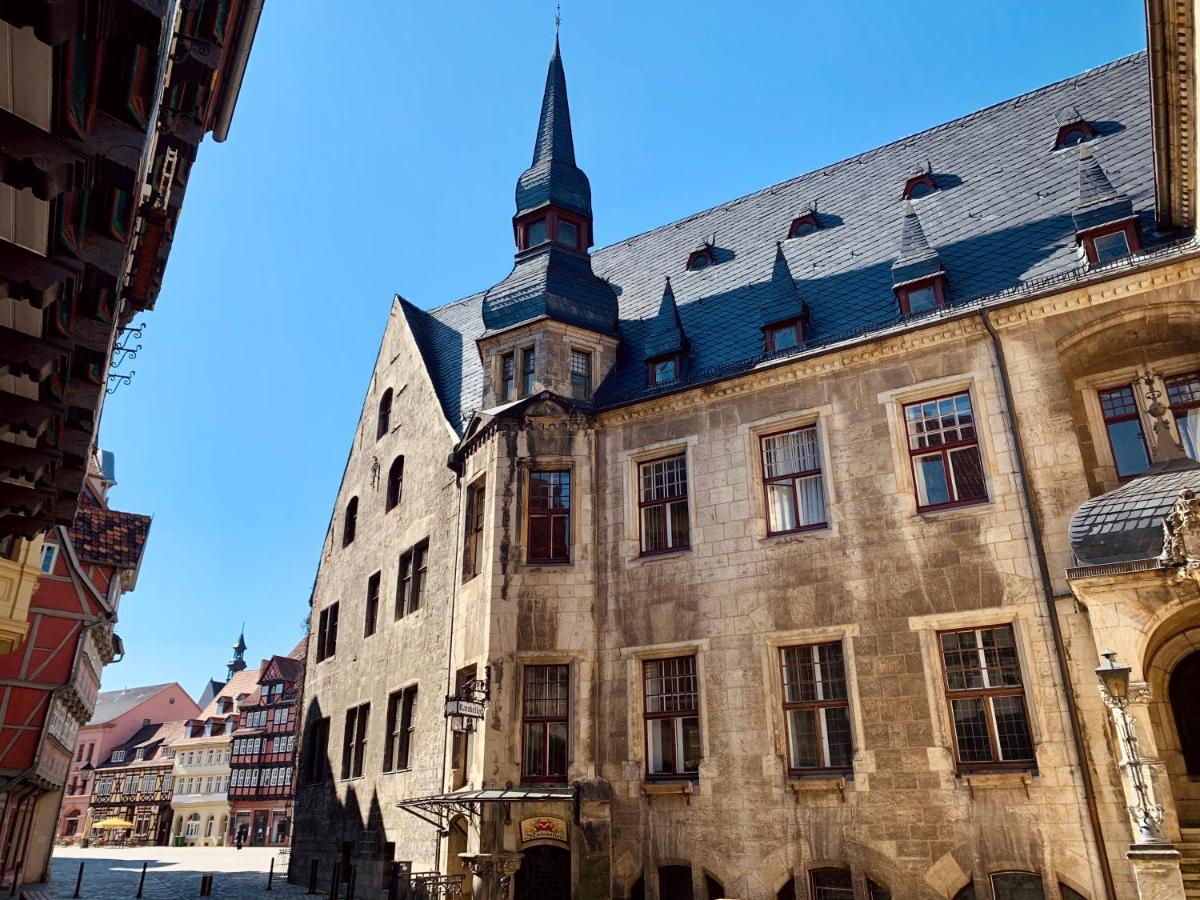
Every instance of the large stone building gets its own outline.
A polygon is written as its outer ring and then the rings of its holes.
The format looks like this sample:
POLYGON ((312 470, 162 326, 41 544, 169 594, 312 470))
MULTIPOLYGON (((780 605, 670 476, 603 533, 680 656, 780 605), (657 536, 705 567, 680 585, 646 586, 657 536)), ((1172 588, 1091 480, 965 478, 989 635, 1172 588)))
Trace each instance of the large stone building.
POLYGON ((314 586, 292 877, 354 878, 361 896, 378 896, 406 872, 439 872, 482 897, 996 898, 1182 897, 1181 854, 1200 832, 1196 632, 1200 609, 1194 499, 1169 514, 1181 488, 1200 488, 1197 447, 1200 388, 1200 245, 1194 240, 1195 110, 1190 12, 1151 2, 1151 49, 592 253, 591 186, 575 160, 565 78, 557 44, 549 67, 532 164, 517 181, 513 272, 491 289, 427 312, 396 297, 361 413, 314 586), (1110 711, 1094 670, 1110 646, 1116 652, 1110 711), (1139 723, 1140 755, 1128 742, 1126 711, 1139 723), (1172 530, 1171 552, 1161 557, 1164 518, 1172 530))

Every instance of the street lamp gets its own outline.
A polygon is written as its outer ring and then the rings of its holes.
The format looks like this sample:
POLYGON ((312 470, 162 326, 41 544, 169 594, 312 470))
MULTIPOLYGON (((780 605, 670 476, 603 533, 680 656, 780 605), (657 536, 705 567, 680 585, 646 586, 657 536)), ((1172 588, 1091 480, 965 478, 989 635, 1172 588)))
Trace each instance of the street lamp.
POLYGON ((1106 704, 1116 711, 1119 730, 1134 791, 1136 803, 1127 807, 1136 829, 1138 844, 1157 844, 1166 843, 1160 829, 1164 813, 1163 806, 1151 803, 1150 792, 1138 750, 1131 719, 1127 711, 1130 669, 1129 665, 1117 664, 1115 651, 1110 650, 1101 654, 1107 663, 1099 666, 1096 670, 1106 704))

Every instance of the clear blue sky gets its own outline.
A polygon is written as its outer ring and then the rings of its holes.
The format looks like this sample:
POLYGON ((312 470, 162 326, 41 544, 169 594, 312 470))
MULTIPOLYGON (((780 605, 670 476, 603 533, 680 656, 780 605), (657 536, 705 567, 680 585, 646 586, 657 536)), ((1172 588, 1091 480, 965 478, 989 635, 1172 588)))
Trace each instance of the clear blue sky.
MULTIPOLYGON (((119 627, 128 655, 104 672, 105 689, 174 680, 195 694, 207 677, 220 675, 244 619, 251 664, 298 641, 331 508, 394 291, 431 308, 500 281, 512 266, 513 184, 529 162, 553 31, 554 2, 460 2, 268 0, 227 144, 204 143, 194 169, 157 311, 150 313, 134 381, 108 400, 100 443, 117 454, 114 506, 155 516, 139 585, 121 604, 119 627)), ((598 247, 1144 48, 1145 30, 1141 0, 1059 0, 1055 2, 718 2, 664 3, 565 0, 562 33, 578 161, 591 178, 598 247)))

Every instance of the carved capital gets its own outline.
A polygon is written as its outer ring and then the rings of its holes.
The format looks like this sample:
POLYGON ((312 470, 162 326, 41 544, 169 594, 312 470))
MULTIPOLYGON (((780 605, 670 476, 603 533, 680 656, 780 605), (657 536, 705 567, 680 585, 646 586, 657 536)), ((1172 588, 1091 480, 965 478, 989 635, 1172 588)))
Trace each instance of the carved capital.
POLYGON ((477 853, 475 854, 458 854, 465 868, 472 873, 484 879, 510 877, 520 868, 522 858, 520 853, 477 853))

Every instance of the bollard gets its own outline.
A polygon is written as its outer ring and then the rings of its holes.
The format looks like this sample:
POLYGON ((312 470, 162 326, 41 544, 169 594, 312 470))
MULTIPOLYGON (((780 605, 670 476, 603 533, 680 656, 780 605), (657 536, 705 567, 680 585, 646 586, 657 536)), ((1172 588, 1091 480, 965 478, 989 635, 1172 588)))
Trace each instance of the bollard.
POLYGON ((339 900, 340 888, 339 882, 340 872, 340 863, 334 861, 329 893, 329 900, 339 900))
POLYGON ((139 884, 136 895, 136 898, 142 898, 144 886, 146 871, 148 863, 144 861, 140 877, 139 884))
POLYGON ((309 877, 308 893, 315 895, 318 889, 319 859, 313 859, 311 862, 309 877))
POLYGON ((273 872, 274 866, 274 856, 270 860, 270 865, 267 882, 266 889, 268 892, 272 891, 273 872))
POLYGON ((201 876, 200 897, 211 897, 212 895, 214 877, 213 873, 208 873, 201 876))
POLYGON ((84 862, 80 861, 79 868, 75 885, 74 893, 72 894, 72 898, 79 898, 80 896, 81 887, 84 869, 84 862))
POLYGON ((11 890, 9 896, 11 897, 15 897, 19 888, 20 878, 23 863, 19 861, 16 864, 13 870, 13 878, 11 890))
POLYGON ((346 900, 354 900, 356 877, 356 866, 351 865, 349 869, 349 874, 347 882, 346 900))

